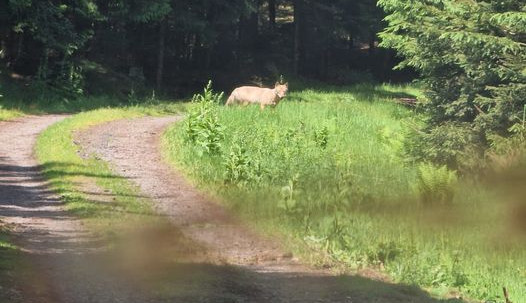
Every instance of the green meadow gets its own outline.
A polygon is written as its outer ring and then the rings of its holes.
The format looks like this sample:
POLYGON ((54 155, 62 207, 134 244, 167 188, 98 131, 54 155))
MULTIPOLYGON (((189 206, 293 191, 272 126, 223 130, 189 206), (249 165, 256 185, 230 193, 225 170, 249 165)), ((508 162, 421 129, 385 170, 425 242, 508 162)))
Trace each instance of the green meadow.
POLYGON ((482 182, 461 176, 446 168, 416 161, 407 153, 410 136, 425 123, 424 115, 411 108, 397 103, 400 98, 419 96, 419 90, 413 86, 373 85, 357 85, 344 88, 328 87, 294 90, 277 108, 260 111, 258 107, 226 107, 218 104, 216 96, 205 92, 205 100, 191 104, 185 121, 173 125, 164 135, 165 156, 197 185, 206 190, 252 225, 271 236, 279 237, 298 255, 312 263, 345 271, 358 271, 365 268, 374 268, 394 281, 422 286, 437 295, 460 296, 474 299, 503 301, 502 286, 507 288, 514 303, 526 300, 526 255, 521 244, 512 237, 502 223, 508 205, 496 190, 488 190, 482 182))

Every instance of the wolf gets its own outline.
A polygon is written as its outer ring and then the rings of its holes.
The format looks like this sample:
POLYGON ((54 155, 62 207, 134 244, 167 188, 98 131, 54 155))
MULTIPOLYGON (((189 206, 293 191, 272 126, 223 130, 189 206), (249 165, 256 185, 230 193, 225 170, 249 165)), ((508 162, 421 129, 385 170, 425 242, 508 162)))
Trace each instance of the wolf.
POLYGON ((275 107, 288 93, 288 83, 282 84, 281 85, 278 81, 273 89, 269 88, 264 88, 249 86, 245 86, 239 87, 233 90, 226 103, 227 106, 232 105, 239 104, 243 105, 254 104, 259 104, 262 111, 267 106, 275 107))

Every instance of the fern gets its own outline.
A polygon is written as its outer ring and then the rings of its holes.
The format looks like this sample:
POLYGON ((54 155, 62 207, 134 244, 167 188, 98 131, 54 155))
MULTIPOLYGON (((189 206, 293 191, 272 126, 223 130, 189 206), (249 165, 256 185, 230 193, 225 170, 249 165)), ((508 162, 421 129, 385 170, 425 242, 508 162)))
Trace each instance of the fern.
POLYGON ((451 171, 445 166, 438 167, 432 164, 426 164, 421 164, 418 169, 418 182, 417 187, 422 201, 426 204, 438 204, 443 205, 452 202, 454 195, 457 182, 457 176, 455 171, 451 171))

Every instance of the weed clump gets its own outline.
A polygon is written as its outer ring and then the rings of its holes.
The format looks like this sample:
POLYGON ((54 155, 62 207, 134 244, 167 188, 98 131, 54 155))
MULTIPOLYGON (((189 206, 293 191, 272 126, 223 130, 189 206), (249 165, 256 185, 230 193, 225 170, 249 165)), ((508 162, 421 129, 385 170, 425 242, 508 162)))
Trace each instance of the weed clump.
POLYGON ((224 137, 224 129, 219 120, 217 112, 217 106, 222 99, 224 93, 215 93, 212 89, 212 82, 209 81, 202 94, 196 94, 192 99, 192 104, 188 112, 188 115, 184 122, 186 137, 186 141, 199 147, 198 151, 200 155, 206 154, 213 155, 221 155, 221 142, 224 137))

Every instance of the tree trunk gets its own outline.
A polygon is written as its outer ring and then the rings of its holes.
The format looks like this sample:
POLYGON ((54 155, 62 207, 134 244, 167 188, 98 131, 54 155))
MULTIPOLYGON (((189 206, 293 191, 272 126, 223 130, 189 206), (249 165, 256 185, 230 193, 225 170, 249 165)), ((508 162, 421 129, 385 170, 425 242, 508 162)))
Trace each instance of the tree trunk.
POLYGON ((269 22, 271 31, 274 32, 276 23, 276 0, 270 0, 268 1, 269 9, 269 22))
POLYGON ((159 29, 159 47, 158 60, 156 78, 156 88, 158 91, 161 89, 164 69, 165 45, 166 26, 166 22, 167 21, 163 20, 160 22, 159 29))
POLYGON ((293 56, 294 68, 294 74, 299 76, 300 71, 301 49, 301 44, 302 40, 301 37, 302 9, 302 0, 294 0, 294 29, 295 27, 294 34, 294 52, 293 56))

